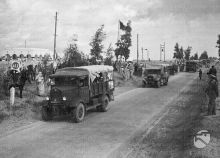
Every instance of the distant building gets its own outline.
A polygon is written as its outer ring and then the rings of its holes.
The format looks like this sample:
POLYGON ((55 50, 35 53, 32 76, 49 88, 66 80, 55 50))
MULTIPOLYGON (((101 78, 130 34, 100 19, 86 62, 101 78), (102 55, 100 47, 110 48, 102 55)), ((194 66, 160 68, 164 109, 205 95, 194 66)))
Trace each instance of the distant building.
POLYGON ((49 55, 52 59, 53 57, 53 53, 52 51, 48 49, 32 48, 8 48, 0 52, 1 56, 5 56, 5 58, 9 57, 10 55, 10 58, 17 56, 15 57, 19 58, 39 58, 49 55))

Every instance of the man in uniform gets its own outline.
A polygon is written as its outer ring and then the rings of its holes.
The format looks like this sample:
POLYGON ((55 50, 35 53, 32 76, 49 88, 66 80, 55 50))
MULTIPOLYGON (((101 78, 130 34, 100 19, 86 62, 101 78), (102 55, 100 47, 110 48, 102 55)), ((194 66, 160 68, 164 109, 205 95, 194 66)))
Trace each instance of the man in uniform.
POLYGON ((202 70, 200 68, 199 73, 199 77, 201 81, 202 75, 202 70))
POLYGON ((217 72, 216 68, 214 66, 214 65, 210 68, 209 73, 216 76, 217 72))
POLYGON ((208 85, 205 91, 209 98, 208 109, 208 115, 216 115, 216 105, 215 101, 218 96, 218 85, 217 81, 218 83, 216 76, 212 74, 208 73, 209 78, 208 83, 208 85))

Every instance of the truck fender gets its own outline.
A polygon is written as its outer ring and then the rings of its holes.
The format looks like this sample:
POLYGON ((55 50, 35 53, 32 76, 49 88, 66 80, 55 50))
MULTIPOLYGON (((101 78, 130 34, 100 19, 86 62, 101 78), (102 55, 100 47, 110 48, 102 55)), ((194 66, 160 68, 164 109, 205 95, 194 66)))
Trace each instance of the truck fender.
POLYGON ((84 105, 86 104, 82 101, 84 100, 78 99, 76 99, 72 101, 69 103, 70 108, 71 107, 75 107, 80 103, 84 104, 84 105))

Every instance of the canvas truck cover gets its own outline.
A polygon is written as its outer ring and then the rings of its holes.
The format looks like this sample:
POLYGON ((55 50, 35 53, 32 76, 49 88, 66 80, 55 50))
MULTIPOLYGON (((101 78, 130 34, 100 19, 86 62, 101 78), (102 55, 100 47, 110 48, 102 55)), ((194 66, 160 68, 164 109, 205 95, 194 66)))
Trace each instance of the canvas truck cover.
POLYGON ((113 71, 113 67, 112 66, 102 65, 93 65, 89 66, 73 67, 68 67, 60 69, 57 70, 56 73, 50 76, 52 78, 66 76, 75 76, 79 77, 82 76, 89 75, 89 78, 90 77, 92 81, 98 76, 99 76, 100 71, 101 72, 109 72, 113 71))
POLYGON ((158 70, 162 68, 160 65, 147 65, 146 69, 145 67, 144 70, 153 69, 158 69, 158 70))

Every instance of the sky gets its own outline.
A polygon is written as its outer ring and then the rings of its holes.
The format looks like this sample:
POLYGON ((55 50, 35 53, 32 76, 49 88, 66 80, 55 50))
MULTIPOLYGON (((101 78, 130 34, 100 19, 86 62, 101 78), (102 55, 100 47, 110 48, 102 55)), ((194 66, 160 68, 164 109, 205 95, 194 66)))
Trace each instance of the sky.
MULTIPOLYGON (((143 56, 146 60, 148 52, 150 58, 156 60, 160 59, 160 44, 165 44, 166 59, 172 59, 174 50, 174 45, 178 42, 185 50, 188 46, 192 47, 192 54, 197 53, 200 55, 205 49, 209 56, 217 56, 217 50, 216 46, 217 36, 220 32, 220 0, 0 0, 0 52, 7 48, 16 48, 25 47, 25 39, 28 48, 45 48, 53 51, 54 30, 55 12, 58 11, 57 32, 57 52, 62 56, 65 50, 72 41, 73 37, 77 37, 79 49, 88 55, 91 49, 89 43, 98 28, 103 24, 107 36, 104 42, 105 51, 111 43, 115 49, 118 33, 118 21, 120 20, 125 24, 131 19, 132 35, 132 42, 130 59, 136 59, 137 49, 137 34, 139 34, 139 58, 142 58, 141 49, 143 46, 143 56)), ((124 32, 120 31, 121 35, 124 32)))

